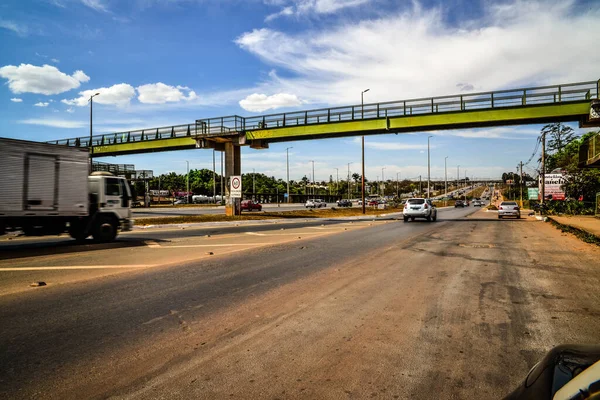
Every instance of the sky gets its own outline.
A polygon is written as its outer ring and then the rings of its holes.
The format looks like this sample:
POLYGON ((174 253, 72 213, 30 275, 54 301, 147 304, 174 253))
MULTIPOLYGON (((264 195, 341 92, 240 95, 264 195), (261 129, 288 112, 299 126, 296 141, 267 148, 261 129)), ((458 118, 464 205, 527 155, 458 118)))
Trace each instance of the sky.
MULTIPOLYGON (((100 92, 94 99, 94 134, 191 123, 197 119, 233 115, 246 116, 360 103, 360 92, 366 89, 365 103, 586 81, 600 80, 598 41, 600 34, 600 1, 563 0, 425 0, 421 1, 379 0, 4 0, 0 6, 0 136, 41 141, 89 135, 89 95, 100 92)), ((427 141, 430 134, 431 177, 444 179, 446 159, 448 179, 456 179, 457 166, 471 178, 496 178, 532 156, 541 125, 453 130, 367 137, 365 161, 367 179, 416 179, 427 176, 427 141)), ((316 180, 345 179, 348 170, 360 173, 361 159, 360 137, 270 144, 269 150, 242 149, 242 172, 255 172, 286 179, 286 148, 290 147, 290 179, 311 175, 314 160, 316 180)), ((103 158, 104 162, 134 164, 137 169, 151 169, 156 174, 171 172, 185 173, 187 160, 192 168, 212 168, 212 151, 201 149, 103 158)), ((534 160, 523 171, 532 174, 537 166, 534 160)))

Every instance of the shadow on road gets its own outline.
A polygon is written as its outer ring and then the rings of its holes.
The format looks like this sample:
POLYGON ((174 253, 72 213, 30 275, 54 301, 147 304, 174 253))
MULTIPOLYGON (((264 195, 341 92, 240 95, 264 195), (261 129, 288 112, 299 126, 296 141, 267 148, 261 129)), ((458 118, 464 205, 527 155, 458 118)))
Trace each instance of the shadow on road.
MULTIPOLYGON (((75 241, 67 239, 58 239, 55 241, 31 242, 4 244, 0 245, 0 260, 22 258, 27 257, 86 252, 91 251, 110 249, 115 249, 146 246, 145 239, 133 238, 121 238, 109 243, 97 243, 90 239, 86 240, 80 244, 75 241)), ((165 240, 155 239, 151 240, 160 242, 165 240)))

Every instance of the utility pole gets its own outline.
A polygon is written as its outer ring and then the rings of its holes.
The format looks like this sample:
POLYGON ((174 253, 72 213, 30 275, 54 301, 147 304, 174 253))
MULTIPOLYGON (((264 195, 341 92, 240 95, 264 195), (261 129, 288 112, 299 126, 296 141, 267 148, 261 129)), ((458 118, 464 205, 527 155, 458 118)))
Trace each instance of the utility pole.
POLYGON ((457 180, 456 178, 457 189, 458 189, 460 185, 459 184, 460 180, 459 169, 460 165, 457 165, 457 180))
MULTIPOLYGON (((348 181, 348 199, 350 199, 350 168, 349 168, 351 163, 347 163, 348 171, 347 179, 348 181)), ((364 200, 363 202, 363 209, 364 207, 364 200)))
POLYGON ((544 205, 545 199, 545 145, 546 147, 545 138, 545 133, 546 132, 542 133, 542 155, 541 176, 541 187, 542 189, 540 205, 544 205))
POLYGON ((286 170, 287 176, 286 174, 287 180, 287 202, 290 203, 291 201, 290 189, 289 182, 289 149, 291 149, 294 147, 290 147, 286 148, 286 170))
POLYGON ((395 197, 399 198, 399 176, 400 172, 397 172, 397 196, 395 197))
POLYGON ((387 168, 383 167, 382 168, 382 176, 381 193, 381 197, 385 197, 385 187, 384 170, 387 168))
MULTIPOLYGON (((362 144, 361 148, 362 152, 361 164, 362 162, 361 171, 361 190, 362 210, 363 215, 366 213, 365 196, 365 159, 364 134, 362 137, 362 144)), ((361 92, 361 120, 364 119, 364 94, 370 90, 369 88, 361 92)))
POLYGON ((95 93, 97 94, 91 95, 89 100, 90 104, 90 134, 88 146, 89 150, 89 173, 91 174, 93 171, 92 155, 93 153, 92 139, 93 133, 93 123, 92 119, 93 111, 93 97, 100 95, 100 93, 95 93))
POLYGON ((312 182, 313 191, 312 193, 314 197, 315 195, 315 181, 314 164, 314 160, 311 160, 312 166, 312 182))
POLYGON ((419 194, 422 195, 422 182, 421 175, 419 175, 419 194))
POLYGON ((335 168, 336 170, 336 196, 338 195, 339 189, 339 168, 335 168))
POLYGON ((447 166, 447 160, 448 156, 446 156, 445 159, 445 197, 447 197, 447 166))
POLYGON ((253 186, 252 195, 252 199, 255 200, 255 192, 256 194, 255 189, 255 168, 253 168, 253 186))
POLYGON ((190 201, 189 186, 189 161, 186 160, 187 168, 187 178, 186 176, 187 184, 186 203, 187 205, 190 201))
POLYGON ((428 162, 428 181, 427 190, 428 188, 427 197, 429 200, 430 196, 430 155, 430 138, 434 137, 432 136, 428 136, 428 158, 427 156, 428 162))
POLYGON ((520 165, 520 191, 521 203, 520 205, 522 209, 523 207, 523 163, 521 160, 520 165))

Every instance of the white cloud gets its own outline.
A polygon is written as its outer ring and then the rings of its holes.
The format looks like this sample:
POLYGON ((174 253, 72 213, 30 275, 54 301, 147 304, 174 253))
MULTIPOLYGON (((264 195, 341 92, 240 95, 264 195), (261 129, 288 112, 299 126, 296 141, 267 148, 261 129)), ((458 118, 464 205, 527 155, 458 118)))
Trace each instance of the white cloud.
POLYGON ((55 67, 47 64, 40 67, 28 64, 20 64, 19 66, 9 65, 0 68, 0 77, 7 79, 9 88, 14 94, 27 93, 35 93, 47 95, 59 94, 75 88, 79 87, 82 82, 86 82, 90 79, 84 72, 79 70, 74 72, 72 76, 67 75, 55 67))
POLYGON ((19 103, 23 101, 21 98, 20 98, 12 98, 10 99, 12 102, 19 103))
POLYGON ((265 91, 294 93, 301 98, 312 103, 331 104, 359 103, 361 90, 368 88, 372 89, 365 97, 366 102, 406 99, 457 93, 461 90, 489 90, 534 85, 564 83, 598 79, 599 52, 588 51, 597 47, 596 39, 600 34, 600 5, 577 7, 574 1, 515 1, 497 5, 493 2, 483 2, 483 15, 479 20, 462 21, 459 26, 449 24, 442 8, 424 9, 415 3, 406 10, 388 14, 384 17, 356 22, 342 21, 335 25, 313 25, 307 30, 296 33, 286 33, 271 29, 257 29, 243 34, 235 40, 239 46, 262 59, 266 64, 284 69, 291 78, 282 78, 273 73, 261 86, 265 91))
POLYGON ((69 113, 74 113, 75 109, 74 111, 73 107, 70 107, 65 110, 65 111, 69 113))
POLYGON ((184 100, 189 101, 198 98, 195 92, 184 86, 179 86, 175 87, 159 82, 158 83, 142 85, 137 87, 138 94, 138 99, 141 103, 152 104, 163 104, 169 102, 178 102, 184 100), (184 91, 188 92, 187 97, 184 92, 184 91))
MULTIPOLYGON (((59 63, 60 61, 60 60, 56 58, 52 58, 51 61, 54 63, 59 63)), ((89 81, 89 76, 88 79, 89 81)))
POLYGON ((25 26, 12 21, 0 19, 0 28, 6 29, 11 31, 13 32, 19 36, 24 37, 28 35, 28 28, 25 26))
POLYGON ((88 7, 94 9, 95 11, 108 12, 108 10, 107 6, 103 0, 81 0, 82 4, 83 4, 88 7))
POLYGON ((291 107, 298 106, 302 103, 295 94, 280 93, 269 96, 262 94, 256 93, 249 95, 238 103, 245 110, 253 112, 261 112, 266 110, 287 107, 291 107))
POLYGON ((121 107, 129 106, 131 100, 135 95, 135 90, 131 85, 124 83, 119 84, 107 88, 105 87, 83 91, 79 93, 80 97, 73 99, 64 99, 60 101, 63 103, 72 106, 78 106, 82 107, 87 105, 90 97, 96 93, 100 93, 100 95, 94 97, 94 103, 109 105, 115 105, 121 107))
POLYGON ((356 7, 370 2, 372 0, 287 0, 289 1, 267 2, 265 3, 270 4, 284 6, 280 11, 269 15, 264 20, 268 22, 282 16, 304 16, 316 14, 331 14, 345 8, 356 7))
POLYGON ((34 106, 39 107, 47 107, 49 104, 49 102, 39 102, 35 104, 34 105, 34 106))
POLYGON ((69 129, 86 127, 87 123, 83 121, 62 120, 58 119, 28 119, 24 120, 17 121, 21 124, 36 125, 45 126, 59 128, 67 128, 69 129))

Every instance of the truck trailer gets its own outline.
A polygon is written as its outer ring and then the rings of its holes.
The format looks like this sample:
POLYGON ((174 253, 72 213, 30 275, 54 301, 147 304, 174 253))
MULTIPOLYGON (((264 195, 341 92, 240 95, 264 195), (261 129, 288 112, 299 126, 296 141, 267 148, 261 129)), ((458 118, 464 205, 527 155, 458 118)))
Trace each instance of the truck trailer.
POLYGON ((89 175, 89 156, 87 148, 79 148, 13 139, 0 138, 0 235, 13 231, 19 231, 28 236, 58 235, 67 231, 73 239, 81 241, 91 235, 96 241, 105 242, 112 241, 119 231, 131 230, 133 223, 131 216, 131 192, 126 179, 114 176, 107 172, 95 172, 89 175))

